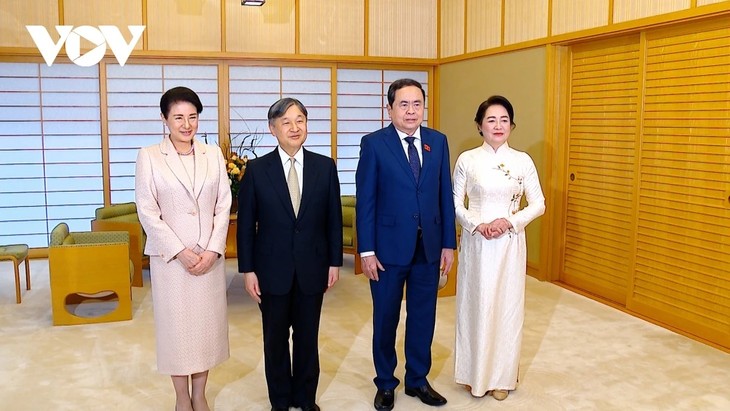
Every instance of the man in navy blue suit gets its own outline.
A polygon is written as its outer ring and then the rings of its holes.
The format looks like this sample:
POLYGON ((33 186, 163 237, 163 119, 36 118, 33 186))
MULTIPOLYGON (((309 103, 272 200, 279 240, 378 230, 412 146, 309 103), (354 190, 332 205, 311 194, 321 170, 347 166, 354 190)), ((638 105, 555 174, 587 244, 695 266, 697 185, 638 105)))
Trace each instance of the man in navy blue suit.
POLYGON ((406 360, 405 393, 410 396, 417 396, 423 403, 434 406, 446 405, 446 399, 433 389, 427 380, 431 365, 431 348, 434 332, 439 276, 448 274, 454 259, 455 239, 455 218, 448 147, 445 134, 422 126, 426 93, 419 82, 411 79, 400 79, 389 85, 387 108, 392 125, 362 137, 360 156, 356 174, 356 211, 358 243, 364 274, 369 278, 373 305, 373 356, 376 373, 374 381, 377 388, 374 404, 376 410, 391 410, 394 405, 394 391, 400 381, 394 375, 397 362, 395 344, 403 291, 406 284, 406 328, 405 351, 406 360))

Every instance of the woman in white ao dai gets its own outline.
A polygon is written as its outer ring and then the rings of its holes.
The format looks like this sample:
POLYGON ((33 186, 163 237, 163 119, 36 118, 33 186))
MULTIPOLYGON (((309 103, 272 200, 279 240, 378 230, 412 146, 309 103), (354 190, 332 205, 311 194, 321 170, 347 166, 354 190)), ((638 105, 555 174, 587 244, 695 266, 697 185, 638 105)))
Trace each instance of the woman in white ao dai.
POLYGON ((457 221, 462 227, 458 270, 455 363, 455 382, 467 386, 473 396, 480 397, 490 393, 497 400, 505 400, 510 390, 516 389, 523 326, 526 265, 526 253, 525 226, 544 212, 544 198, 533 161, 528 154, 511 148, 507 143, 511 131, 514 127, 514 112, 511 104, 505 97, 493 96, 479 106, 475 119, 478 130, 485 140, 481 146, 462 153, 457 160, 454 173, 454 197, 457 221), (520 209, 524 196, 528 205, 520 209))

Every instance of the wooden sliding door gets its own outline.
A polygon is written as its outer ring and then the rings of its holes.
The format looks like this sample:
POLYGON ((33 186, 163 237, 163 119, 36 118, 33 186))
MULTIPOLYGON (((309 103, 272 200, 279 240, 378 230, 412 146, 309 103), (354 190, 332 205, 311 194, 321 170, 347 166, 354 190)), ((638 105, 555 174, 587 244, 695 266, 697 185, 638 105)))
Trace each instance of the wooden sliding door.
POLYGON ((560 281, 618 304, 629 310, 730 349, 730 28, 724 18, 653 30, 629 36, 571 46, 567 125, 564 227, 560 281))

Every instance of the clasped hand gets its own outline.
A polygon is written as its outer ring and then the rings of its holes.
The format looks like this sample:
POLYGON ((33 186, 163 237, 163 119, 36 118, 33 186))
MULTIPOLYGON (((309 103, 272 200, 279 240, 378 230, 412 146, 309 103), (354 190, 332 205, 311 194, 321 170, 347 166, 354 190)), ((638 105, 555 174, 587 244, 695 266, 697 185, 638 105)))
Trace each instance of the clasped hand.
POLYGON ((489 223, 482 223, 477 226, 475 231, 479 233, 486 239, 490 239, 495 238, 500 236, 511 229, 512 225, 507 219, 503 218, 498 218, 489 223))
POLYGON ((187 247, 176 256, 190 274, 198 276, 208 272, 219 255, 212 251, 206 250, 199 254, 197 254, 187 247))

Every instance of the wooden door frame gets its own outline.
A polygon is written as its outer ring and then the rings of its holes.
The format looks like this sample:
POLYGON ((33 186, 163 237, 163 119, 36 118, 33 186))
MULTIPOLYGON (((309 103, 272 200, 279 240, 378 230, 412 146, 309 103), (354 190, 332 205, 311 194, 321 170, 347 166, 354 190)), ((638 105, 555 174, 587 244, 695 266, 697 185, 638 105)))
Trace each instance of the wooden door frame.
POLYGON ((563 253, 565 242, 564 230, 566 215, 566 174, 567 161, 569 106, 570 64, 571 51, 569 46, 555 45, 548 45, 546 54, 547 66, 545 117, 544 163, 546 167, 544 180, 546 203, 546 212, 541 225, 540 280, 555 282, 560 280, 560 272, 563 262, 563 253))

